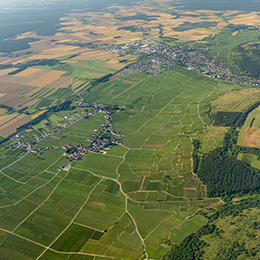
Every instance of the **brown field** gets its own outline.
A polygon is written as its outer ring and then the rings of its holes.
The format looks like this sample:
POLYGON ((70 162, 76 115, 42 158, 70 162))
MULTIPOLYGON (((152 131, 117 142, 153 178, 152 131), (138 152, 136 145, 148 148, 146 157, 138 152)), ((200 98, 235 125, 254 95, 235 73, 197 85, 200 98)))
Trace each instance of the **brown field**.
POLYGON ((45 74, 27 83, 27 84, 31 86, 44 87, 52 83, 61 77, 64 73, 64 71, 50 70, 52 71, 49 71, 45 74))
POLYGON ((17 128, 32 120, 31 117, 30 117, 26 115, 22 114, 18 116, 11 121, 0 127, 0 135, 6 137, 10 135, 15 132, 17 128))
POLYGON ((155 145, 151 144, 146 144, 142 147, 151 148, 160 148, 164 147, 164 144, 160 145, 159 144, 157 145, 153 144, 155 145))
POLYGON ((251 147, 260 148, 260 129, 258 128, 247 128, 243 144, 244 147, 251 147))
POLYGON ((0 80, 0 93, 6 94, 17 95, 24 93, 25 91, 29 91, 31 88, 30 86, 18 84, 9 84, 9 85, 5 83, 2 83, 0 80))
POLYGON ((105 204, 98 202, 90 200, 88 200, 89 203, 99 205, 104 207, 105 205, 105 204))
POLYGON ((11 59, 8 57, 0 57, 0 64, 1 64, 6 61, 11 59))
POLYGON ((17 110, 19 110, 30 104, 31 105, 37 102, 39 100, 37 99, 33 99, 29 97, 26 96, 22 96, 18 94, 17 95, 13 94, 6 94, 1 96, 0 97, 0 104, 3 104, 11 107, 17 110))
POLYGON ((2 85, 4 83, 22 84, 25 84, 32 79, 28 78, 15 76, 3 76, 5 77, 1 77, 0 80, 0 84, 2 85))
POLYGON ((6 123, 14 118, 19 115, 18 113, 14 113, 9 115, 3 116, 1 116, 0 119, 0 126, 4 125, 6 123))
POLYGON ((32 99, 28 99, 25 103, 21 103, 23 104, 19 107, 21 108, 28 107, 30 107, 37 103, 40 99, 36 98, 32 99))

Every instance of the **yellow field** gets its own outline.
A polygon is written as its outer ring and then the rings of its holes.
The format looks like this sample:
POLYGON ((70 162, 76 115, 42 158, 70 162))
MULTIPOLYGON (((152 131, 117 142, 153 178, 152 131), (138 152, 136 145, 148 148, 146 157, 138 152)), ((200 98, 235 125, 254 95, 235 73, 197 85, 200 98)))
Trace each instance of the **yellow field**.
POLYGON ((37 118, 37 117, 47 111, 48 110, 44 110, 30 117, 33 119, 37 118))
POLYGON ((60 71, 52 70, 54 71, 49 71, 45 74, 27 83, 27 85, 40 87, 44 87, 58 79, 64 74, 64 71, 60 71))
POLYGON ((11 69, 6 69, 0 70, 0 77, 3 76, 7 75, 8 73, 13 71, 17 69, 14 68, 9 68, 11 69))
POLYGON ((2 115, 6 113, 8 111, 4 108, 0 108, 0 115, 2 115))
POLYGON ((243 24, 251 26, 256 26, 260 25, 259 13, 255 12, 253 12, 249 14, 241 14, 237 16, 235 16, 235 18, 230 20, 230 23, 237 24, 243 24))
POLYGON ((30 77, 36 76, 45 71, 46 70, 40 69, 30 67, 28 68, 27 69, 16 74, 14 75, 16 76, 23 77, 27 77, 32 78, 30 77))
POLYGON ((82 54, 71 59, 67 62, 82 61, 87 60, 85 61, 92 60, 99 60, 111 58, 117 56, 114 53, 101 50, 93 51, 93 50, 91 51, 82 53, 82 54))

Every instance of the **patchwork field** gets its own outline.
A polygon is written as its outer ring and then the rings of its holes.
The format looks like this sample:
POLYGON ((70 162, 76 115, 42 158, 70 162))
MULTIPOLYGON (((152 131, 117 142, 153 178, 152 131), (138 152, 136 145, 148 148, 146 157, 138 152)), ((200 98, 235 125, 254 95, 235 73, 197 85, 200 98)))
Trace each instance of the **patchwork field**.
MULTIPOLYGON (((102 79, 105 75, 113 74, 139 57, 131 54, 123 57, 114 50, 113 46, 144 39, 153 39, 173 45, 189 41, 188 45, 210 47, 210 53, 231 65, 232 50, 241 43, 258 40, 259 32, 247 30, 231 31, 224 27, 230 24, 240 25, 244 18, 247 25, 259 25, 258 13, 243 13, 236 11, 185 11, 180 5, 172 6, 166 1, 161 1, 159 6, 146 3, 141 6, 132 5, 124 6, 116 5, 92 12, 85 10, 74 10, 58 20, 64 26, 51 36, 40 36, 33 32, 28 32, 17 35, 16 39, 35 37, 41 40, 30 43, 29 53, 12 57, 0 57, 1 65, 25 63, 35 60, 57 61, 56 65, 48 65, 29 67, 14 75, 7 75, 15 69, 0 69, 0 103, 9 106, 0 110, 0 142, 22 125, 36 119, 52 108, 51 115, 36 123, 18 136, 6 141, 0 148, 0 238, 1 256, 5 259, 82 259, 86 260, 149 259, 160 259, 174 245, 179 245, 186 237, 200 229, 208 220, 199 211, 204 208, 214 208, 224 203, 220 198, 209 198, 207 188, 193 171, 193 156, 195 137, 200 141, 202 153, 207 153, 221 146, 228 127, 210 126, 211 121, 218 112, 243 112, 260 98, 259 88, 249 88, 203 76, 180 67, 176 67, 153 76, 144 73, 123 77, 119 73, 102 79), (107 104, 113 113, 111 127, 119 131, 122 142, 118 145, 109 145, 100 153, 89 152, 77 161, 69 162, 64 144, 89 146, 92 135, 105 124, 104 114, 97 110, 87 118, 83 116, 90 107, 98 103, 107 104), (51 132, 55 132, 37 143, 35 148, 44 152, 25 152, 10 145, 14 140, 36 143, 35 137, 51 132), (72 101, 71 107, 67 110, 57 109, 65 101, 72 101), (79 121, 69 121, 78 115, 83 117, 79 121), (67 122, 73 122, 70 126, 60 130, 67 122)), ((239 133, 239 141, 246 147, 260 147, 260 136, 258 110, 253 110, 239 133)), ((260 164, 256 155, 239 153, 237 158, 260 170, 260 164)), ((213 246, 218 247, 209 239, 205 238, 213 246)), ((206 249, 207 256, 212 254, 206 249)), ((223 226, 221 220, 218 225, 223 226)))
MULTIPOLYGON (((36 148, 59 147, 41 154, 30 153, 5 168, 13 159, 16 150, 10 151, 2 151, 5 161, 0 170, 0 195, 2 199, 0 203, 0 231, 4 238, 11 230, 13 234, 6 237, 2 245, 4 255, 8 254, 9 247, 24 240, 23 247, 11 247, 11 252, 16 254, 22 252, 27 258, 32 254, 34 258, 52 259, 59 256, 63 259, 77 255, 91 259, 139 259, 143 256, 152 259, 158 259, 169 250, 172 244, 178 244, 188 235, 196 231, 206 223, 206 219, 197 213, 199 209, 222 202, 218 199, 208 198, 206 188, 193 172, 192 143, 189 133, 203 128, 203 120, 207 120, 206 110, 197 102, 203 98, 215 98, 207 95, 213 91, 222 93, 222 88, 217 81, 180 68, 169 70, 155 76, 148 76, 144 73, 126 77, 118 77, 107 82, 100 83, 83 96, 86 102, 110 103, 126 109, 113 114, 113 128, 118 130, 125 136, 121 145, 114 146, 105 154, 88 153, 81 160, 70 163, 72 167, 68 172, 60 169, 68 164, 64 155, 65 150, 60 148, 63 144, 89 144, 88 139, 104 121, 104 115, 99 113, 86 119, 82 119, 60 132, 46 138, 38 144, 36 148)), ((61 111, 51 116, 48 121, 57 123, 74 111, 61 111)), ((22 138, 31 138, 29 131, 22 138)), ((230 90, 238 87, 235 85, 229 84, 230 90)))

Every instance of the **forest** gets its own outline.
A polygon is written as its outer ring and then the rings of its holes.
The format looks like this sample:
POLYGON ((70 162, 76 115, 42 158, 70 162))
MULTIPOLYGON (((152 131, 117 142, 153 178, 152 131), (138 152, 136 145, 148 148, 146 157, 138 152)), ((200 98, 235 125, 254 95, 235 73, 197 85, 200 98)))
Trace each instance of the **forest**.
POLYGON ((40 40, 36 38, 23 38, 25 39, 13 40, 0 41, 0 52, 10 52, 22 50, 31 48, 29 47, 31 46, 27 43, 38 41, 40 40))

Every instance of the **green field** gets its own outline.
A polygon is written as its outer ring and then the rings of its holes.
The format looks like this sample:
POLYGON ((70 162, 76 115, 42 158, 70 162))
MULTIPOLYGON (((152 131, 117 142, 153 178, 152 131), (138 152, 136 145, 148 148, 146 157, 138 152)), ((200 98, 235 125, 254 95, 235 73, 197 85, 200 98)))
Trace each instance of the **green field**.
POLYGON ((116 72, 116 71, 117 70, 102 66, 108 61, 80 61, 78 62, 73 64, 74 76, 75 78, 86 79, 91 79, 100 78, 100 76, 94 74, 105 74, 103 75, 110 74, 116 72))
MULTIPOLYGON (((113 115, 113 129, 118 129, 124 137, 121 145, 112 147, 106 154, 87 153, 80 161, 72 162, 70 171, 61 171, 60 167, 68 165, 64 149, 58 148, 46 152, 41 155, 30 153, 20 160, 0 172, 0 195, 2 199, 0 206, 0 231, 18 234, 20 239, 27 241, 24 245, 25 249, 19 249, 10 246, 17 237, 13 235, 8 236, 3 243, 6 252, 17 254, 22 250, 25 256, 30 258, 30 243, 39 248, 34 251, 43 258, 74 259, 78 252, 88 259, 111 259, 115 257, 119 259, 140 259, 144 253, 144 247, 149 258, 158 259, 170 249, 171 245, 180 243, 187 236, 196 231, 206 223, 206 218, 196 214, 198 209, 219 202, 219 199, 208 199, 205 185, 192 173, 192 140, 189 136, 197 130, 202 131, 204 123, 209 121, 205 104, 201 100, 209 101, 215 97, 209 95, 213 90, 219 93, 238 88, 234 84, 226 84, 225 87, 217 81, 192 72, 178 67, 173 70, 168 70, 155 76, 148 76, 144 73, 127 77, 122 77, 97 85, 84 95, 84 99, 91 103, 96 102, 100 103, 109 102, 112 106, 117 105, 121 110, 113 115)), ((104 114, 98 113, 88 119, 82 119, 60 132, 46 138, 38 144, 36 148, 59 147, 65 144, 89 144, 88 139, 104 121, 104 114)), ((83 109, 77 108, 74 110, 57 112, 49 117, 48 121, 55 125, 65 122, 62 117, 83 114, 83 109)), ((3 147, 2 153, 6 158, 6 162, 2 163, 2 167, 10 163, 19 155, 19 151, 3 147)), ((226 132, 224 128, 220 131, 208 128, 213 139, 210 143, 218 143, 226 132)), ((23 138, 32 138, 28 132, 23 138)), ((33 135, 39 130, 35 127, 33 135)), ((207 141, 202 141, 207 146, 207 141)))

